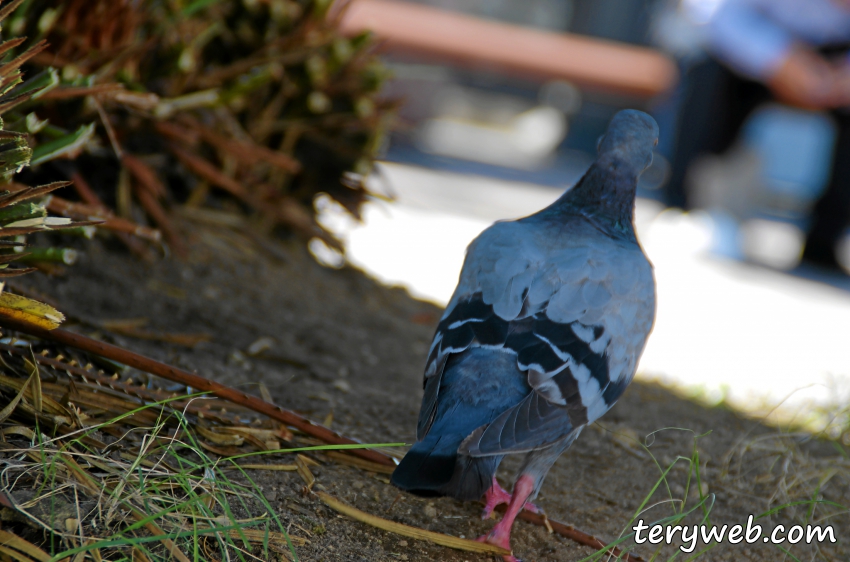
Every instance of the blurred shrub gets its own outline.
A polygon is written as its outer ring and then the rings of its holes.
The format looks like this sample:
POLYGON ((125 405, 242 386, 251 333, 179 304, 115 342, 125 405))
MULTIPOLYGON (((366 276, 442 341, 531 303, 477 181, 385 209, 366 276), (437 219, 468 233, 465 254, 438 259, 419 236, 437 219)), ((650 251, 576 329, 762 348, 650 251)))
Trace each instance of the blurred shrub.
POLYGON ((45 39, 49 45, 28 61, 29 72, 54 82, 52 90, 13 110, 17 129, 31 135, 35 142, 34 169, 26 178, 32 183, 73 178, 82 202, 136 222, 157 224, 178 252, 182 250, 181 238, 169 219, 174 205, 237 208, 253 216, 255 225, 268 231, 280 226, 307 239, 317 237, 339 249, 339 243, 316 223, 313 202, 317 194, 327 194, 356 217, 369 194, 362 183, 391 123, 395 102, 381 99, 378 93, 388 73, 373 54, 369 36, 341 37, 334 26, 344 7, 321 0, 28 0, 13 12, 7 25, 14 35, 27 35, 31 46, 45 39))

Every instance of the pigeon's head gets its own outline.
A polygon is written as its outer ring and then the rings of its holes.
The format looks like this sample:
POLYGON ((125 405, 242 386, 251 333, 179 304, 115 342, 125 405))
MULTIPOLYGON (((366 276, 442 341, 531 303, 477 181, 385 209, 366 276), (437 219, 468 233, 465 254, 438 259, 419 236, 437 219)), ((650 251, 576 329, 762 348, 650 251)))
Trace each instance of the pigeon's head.
POLYGON ((624 109, 615 114, 611 121, 605 134, 599 139, 598 147, 599 160, 610 159, 619 161, 638 174, 647 168, 652 162, 653 148, 658 144, 659 129, 654 119, 644 112, 631 109, 624 109))
POLYGON ((622 236, 634 240, 633 216, 638 177, 652 162, 653 149, 658 143, 659 129, 652 117, 639 110, 621 110, 613 117, 605 134, 599 139, 597 160, 579 181, 554 203, 536 215, 544 219, 554 218, 561 221, 579 214, 592 220, 596 226, 613 236, 622 236))

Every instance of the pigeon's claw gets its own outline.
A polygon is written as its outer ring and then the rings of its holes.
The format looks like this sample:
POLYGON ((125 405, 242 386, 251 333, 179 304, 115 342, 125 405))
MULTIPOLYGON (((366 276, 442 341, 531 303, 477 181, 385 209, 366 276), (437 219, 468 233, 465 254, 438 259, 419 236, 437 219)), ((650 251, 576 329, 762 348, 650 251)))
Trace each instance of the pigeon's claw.
MULTIPOLYGON (((510 496, 509 504, 504 516, 493 528, 489 533, 480 537, 476 541, 485 542, 511 551, 510 537, 513 524, 517 515, 526 504, 525 500, 529 498, 535 486, 535 481, 533 477, 523 474, 517 480, 514 487, 514 494, 510 496)), ((522 562, 512 555, 503 556, 504 562, 522 562)), ((503 495, 508 493, 500 488, 494 478, 494 487, 500 490, 503 495)))
POLYGON ((493 478, 492 485, 485 493, 484 502, 485 500, 485 506, 482 513, 481 518, 485 520, 491 517, 496 506, 510 503, 511 498, 511 494, 502 488, 494 476, 493 478))
MULTIPOLYGON (((495 529, 490 533, 479 537, 475 539, 478 542, 486 543, 501 547, 510 550, 510 539, 509 535, 503 536, 497 535, 493 532, 495 529)), ((503 562, 522 562, 522 560, 517 558, 511 554, 512 555, 503 555, 503 562)))
MULTIPOLYGON (((498 505, 510 503, 512 495, 500 486, 500 485, 494 476, 492 486, 487 491, 484 496, 485 506, 480 517, 484 520, 491 518, 494 510, 498 505)), ((537 514, 542 513, 542 509, 530 502, 526 502, 523 507, 524 510, 537 514)))

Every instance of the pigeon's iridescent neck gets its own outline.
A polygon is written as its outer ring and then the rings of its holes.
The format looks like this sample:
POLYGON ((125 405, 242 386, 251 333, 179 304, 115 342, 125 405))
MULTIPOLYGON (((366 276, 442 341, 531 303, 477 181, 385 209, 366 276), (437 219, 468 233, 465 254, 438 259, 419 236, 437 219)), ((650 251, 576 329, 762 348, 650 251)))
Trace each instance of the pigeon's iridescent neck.
POLYGON ((590 168, 577 184, 569 190, 550 206, 540 212, 537 216, 547 219, 579 215, 583 216, 613 236, 636 240, 633 223, 634 210, 637 182, 640 171, 627 166, 622 160, 600 158, 590 168))

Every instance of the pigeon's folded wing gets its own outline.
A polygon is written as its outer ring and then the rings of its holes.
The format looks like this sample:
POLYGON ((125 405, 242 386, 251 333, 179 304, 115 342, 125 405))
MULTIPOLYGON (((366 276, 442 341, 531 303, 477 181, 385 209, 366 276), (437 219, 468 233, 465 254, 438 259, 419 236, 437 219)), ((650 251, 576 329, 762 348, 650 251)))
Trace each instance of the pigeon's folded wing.
POLYGON ((496 348, 516 354, 518 368, 525 373, 533 390, 524 400, 469 437, 464 444, 467 453, 476 456, 525 451, 549 445, 604 414, 620 396, 635 372, 635 358, 639 356, 654 319, 655 298, 651 267, 638 247, 607 238, 576 234, 556 247, 545 229, 531 228, 522 222, 498 223, 486 231, 470 247, 456 292, 437 330, 426 367, 426 396, 420 416, 420 439, 426 434, 439 398, 440 375, 450 353, 460 353, 472 346, 496 348))

